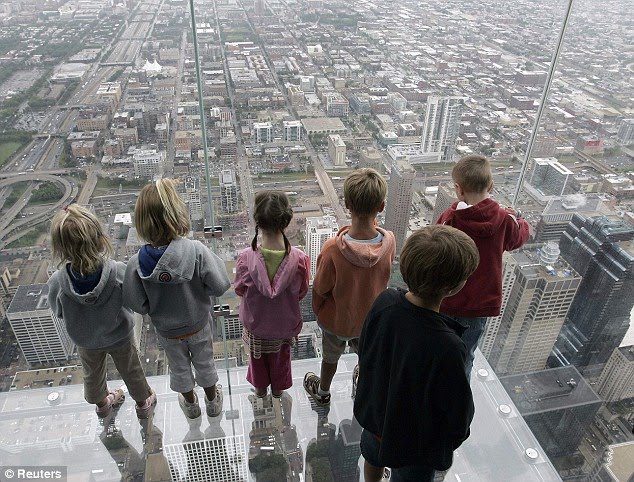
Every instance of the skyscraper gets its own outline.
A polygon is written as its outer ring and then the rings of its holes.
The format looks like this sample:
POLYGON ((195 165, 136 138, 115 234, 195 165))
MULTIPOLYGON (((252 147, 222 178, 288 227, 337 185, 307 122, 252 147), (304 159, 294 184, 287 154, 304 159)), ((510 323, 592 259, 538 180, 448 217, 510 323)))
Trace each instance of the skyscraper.
POLYGON ((436 155, 438 161, 450 161, 453 155, 455 142, 459 131, 462 97, 454 96, 430 96, 427 101, 427 105, 424 119, 421 148, 423 153, 436 155))
POLYGON ((385 228, 394 232, 396 240, 396 253, 400 253, 406 238, 409 223, 412 198, 412 192, 413 182, 416 176, 416 172, 409 163, 402 161, 397 161, 392 167, 388 187, 388 195, 385 218, 385 228))
POLYGON ((602 216, 591 218, 575 214, 560 240, 561 256, 584 278, 567 315, 565 324, 557 340, 551 361, 552 366, 573 363, 582 373, 588 365, 605 363, 622 341, 629 327, 631 312, 634 302, 634 228, 620 219, 602 216))
POLYGON ((558 162, 556 158, 553 157, 549 158, 535 158, 533 165, 533 172, 531 176, 530 183, 532 186, 543 194, 549 196, 561 196, 565 193, 569 180, 573 174, 570 170, 558 162))
POLYGON ((184 203, 187 205, 191 223, 193 231, 201 231, 204 226, 204 219, 201 199, 199 179, 194 177, 187 176, 183 184, 183 191, 181 195, 184 203))
POLYGON ((239 206, 238 185, 235 172, 229 169, 222 170, 219 176, 219 180, 221 199, 221 207, 223 213, 228 214, 238 212, 239 206))
POLYGON ((253 124, 253 139, 255 143, 266 143, 273 142, 273 125, 269 122, 257 122, 253 124))
MULTIPOLYGON (((558 259, 558 250, 556 244, 547 244, 538 251, 525 249, 510 254, 511 262, 514 266, 514 273, 509 278, 513 285, 507 288, 508 298, 491 348, 488 360, 498 374, 513 374, 544 369, 551 351, 572 301, 581 281, 581 277, 563 260, 558 259)), ((507 275, 509 268, 504 268, 507 275)))
POLYGON ((450 182, 441 182, 438 186, 438 190, 432 216, 431 222, 435 224, 444 211, 448 209, 457 200, 453 184, 450 182))
POLYGON ((517 261, 509 252, 504 252, 503 257, 502 282, 502 302, 500 315, 495 317, 491 317, 487 320, 485 330, 479 342, 479 347, 482 353, 488 360, 494 345, 495 339, 499 330, 509 298, 510 293, 516 278, 515 270, 517 265, 517 261))
POLYGON ((550 241, 558 241, 576 212, 585 216, 599 216, 609 213, 609 208, 602 201, 601 197, 597 194, 578 194, 573 194, 562 197, 555 197, 550 200, 544 209, 536 226, 535 241, 539 243, 550 241))
POLYGON ((339 425, 339 431, 336 438, 333 438, 330 445, 329 456, 333 475, 335 480, 339 482, 358 482, 360 478, 359 465, 358 461, 361 454, 360 441, 362 429, 357 420, 354 417, 353 420, 343 420, 339 425))
POLYGON ((328 136, 328 150, 329 156, 333 165, 338 166, 345 166, 346 152, 346 145, 339 134, 332 134, 328 136))
POLYGON ((302 137, 301 135, 302 127, 300 121, 283 121, 284 136, 284 140, 292 142, 297 141, 301 141, 302 137))
POLYGON ((326 215, 319 217, 310 217, 306 218, 306 230, 305 234, 306 252, 310 259, 310 278, 313 279, 315 275, 317 259, 325 242, 329 239, 335 237, 339 229, 335 216, 326 215))
POLYGON ((634 143, 634 118, 627 119, 623 119, 620 124, 618 132, 617 137, 618 142, 623 145, 629 145, 634 143))
POLYGON ((592 422, 602 402, 592 388, 572 365, 530 373, 501 377, 500 381, 542 447, 550 458, 573 454, 576 450, 586 430, 592 422))
POLYGON ((597 391, 602 398, 608 402, 613 402, 629 398, 634 398, 634 346, 630 345, 616 348, 606 364, 600 376, 597 386, 597 391))
POLYGON ((7 316, 18 343, 29 365, 42 364, 48 364, 65 362, 73 352, 75 346, 68 335, 64 323, 52 311, 48 304, 47 299, 49 289, 47 284, 37 284, 19 286, 7 310, 7 316))

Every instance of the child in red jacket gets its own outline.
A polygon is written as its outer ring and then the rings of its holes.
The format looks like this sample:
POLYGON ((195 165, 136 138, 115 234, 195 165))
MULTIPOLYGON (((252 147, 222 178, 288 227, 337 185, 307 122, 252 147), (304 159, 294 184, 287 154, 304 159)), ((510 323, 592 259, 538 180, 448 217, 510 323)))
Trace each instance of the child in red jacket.
POLYGON ((480 257, 480 264, 463 289, 455 295, 444 299, 439 311, 445 315, 452 316, 467 329, 461 336, 468 350, 465 368, 469 377, 473 365, 474 353, 485 328, 487 318, 500 315, 502 299, 502 256, 504 251, 511 251, 519 248, 529 239, 529 225, 514 211, 502 207, 489 196, 493 186, 491 167, 487 158, 479 155, 469 155, 459 160, 453 168, 452 176, 458 201, 441 215, 436 223, 452 226, 466 233, 475 241, 480 257))

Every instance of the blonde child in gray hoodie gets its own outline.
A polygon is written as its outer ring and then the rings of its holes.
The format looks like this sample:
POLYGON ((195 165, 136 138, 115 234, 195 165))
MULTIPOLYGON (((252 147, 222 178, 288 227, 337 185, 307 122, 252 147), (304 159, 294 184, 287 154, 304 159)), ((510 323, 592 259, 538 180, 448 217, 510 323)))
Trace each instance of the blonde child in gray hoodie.
POLYGON ((207 415, 213 417, 220 415, 222 411, 222 392, 213 358, 213 343, 211 327, 211 296, 220 296, 231 286, 223 261, 199 241, 195 241, 185 238, 190 229, 189 217, 186 207, 176 191, 173 181, 169 179, 162 179, 143 187, 135 207, 135 226, 140 237, 147 242, 129 261, 124 282, 125 289, 124 302, 136 312, 149 315, 158 335, 170 365, 170 388, 179 394, 180 407, 188 418, 198 418, 201 413, 195 388, 195 381, 204 389, 207 415), (195 378, 192 372, 192 364, 195 370, 195 378))
POLYGON ((52 222, 51 231, 53 255, 60 263, 59 268, 49 280, 48 304, 56 316, 64 321, 70 338, 77 346, 84 373, 84 395, 87 402, 96 405, 96 413, 101 418, 108 416, 114 408, 123 403, 125 397, 122 388, 108 390, 106 380, 106 358, 109 354, 135 402, 138 418, 147 418, 156 401, 156 396, 148 384, 140 362, 133 336, 133 313, 123 305, 122 287, 126 264, 110 259, 112 246, 97 218, 89 211, 79 205, 73 204, 56 214, 52 222))

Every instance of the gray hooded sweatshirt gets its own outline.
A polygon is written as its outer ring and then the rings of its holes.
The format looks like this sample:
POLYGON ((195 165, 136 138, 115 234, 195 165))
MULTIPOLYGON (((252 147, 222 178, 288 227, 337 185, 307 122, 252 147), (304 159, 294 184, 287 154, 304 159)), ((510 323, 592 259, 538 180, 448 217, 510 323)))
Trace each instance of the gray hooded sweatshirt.
POLYGON ((138 252, 129 261, 125 275, 124 304, 140 314, 149 314, 157 331, 166 338, 174 338, 199 331, 210 321, 211 300, 209 296, 220 296, 229 288, 230 284, 224 262, 200 242, 182 238, 170 242, 164 253, 158 261, 152 273, 147 277, 143 275, 139 265, 138 252))
POLYGON ((64 320, 69 335, 73 342, 79 347, 87 349, 105 349, 123 343, 128 337, 132 336, 133 325, 133 313, 123 306, 122 286, 126 267, 124 263, 108 260, 103 266, 100 280, 93 290, 85 294, 78 294, 74 288, 66 267, 55 272, 48 282, 49 287, 48 302, 51 309, 57 317, 64 320))

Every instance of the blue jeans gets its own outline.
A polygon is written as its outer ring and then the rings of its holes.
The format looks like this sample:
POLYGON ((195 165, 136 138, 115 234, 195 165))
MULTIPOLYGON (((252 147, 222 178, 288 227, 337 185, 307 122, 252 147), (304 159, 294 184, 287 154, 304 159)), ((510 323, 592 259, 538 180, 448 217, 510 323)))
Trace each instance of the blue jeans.
POLYGON ((468 318, 458 317, 454 317, 455 320, 463 326, 467 327, 461 338, 465 344, 467 349, 467 358, 465 362, 465 370, 468 378, 470 378, 475 355, 475 350, 482 335, 485 329, 487 317, 468 318))
MULTIPOLYGON (((391 482, 433 482, 435 473, 435 470, 431 467, 420 465, 411 465, 398 468, 391 468, 391 482)), ((382 467, 382 464, 378 461, 378 457, 380 448, 380 442, 368 431, 364 429, 361 436, 361 452, 365 460, 374 467, 382 467)))

